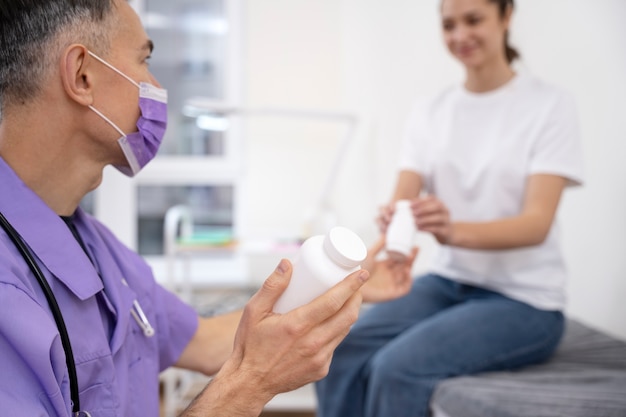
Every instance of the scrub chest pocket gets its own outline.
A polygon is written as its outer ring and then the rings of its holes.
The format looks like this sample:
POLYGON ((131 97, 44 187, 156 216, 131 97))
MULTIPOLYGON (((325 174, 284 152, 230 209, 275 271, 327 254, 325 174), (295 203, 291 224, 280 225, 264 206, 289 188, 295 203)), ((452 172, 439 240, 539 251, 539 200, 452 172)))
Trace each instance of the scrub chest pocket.
MULTIPOLYGON (((156 400, 158 396, 158 378, 155 378, 155 370, 159 365, 155 362, 158 357, 157 335, 147 337, 138 322, 132 318, 131 308, 121 312, 117 320, 111 341, 104 344, 80 343, 81 349, 75 352, 80 388, 81 408, 93 415, 103 416, 138 415, 148 415, 145 409, 131 399, 145 397, 147 392, 152 392, 156 400)), ((134 299, 135 295, 128 287, 122 287, 122 291, 128 292, 124 296, 134 299)), ((152 308, 147 303, 141 303, 149 317, 152 308)))

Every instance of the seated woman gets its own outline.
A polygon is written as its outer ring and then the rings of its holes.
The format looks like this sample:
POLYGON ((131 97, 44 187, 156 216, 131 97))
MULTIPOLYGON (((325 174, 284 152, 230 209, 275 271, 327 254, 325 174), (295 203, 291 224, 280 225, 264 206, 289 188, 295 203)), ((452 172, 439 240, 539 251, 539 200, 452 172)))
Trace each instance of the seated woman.
POLYGON ((415 280, 408 295, 375 305, 364 313, 335 352, 328 376, 316 384, 320 417, 421 417, 429 415, 429 401, 437 383, 447 377, 514 368, 547 360, 557 346, 563 334, 566 272, 560 249, 558 227, 554 219, 564 187, 582 184, 582 158, 575 106, 569 94, 530 75, 516 72, 511 65, 518 53, 508 45, 508 34, 513 8, 513 0, 441 0, 441 21, 444 41, 452 55, 465 67, 465 83, 447 89, 434 97, 418 101, 410 117, 401 154, 399 175, 391 203, 380 211, 379 226, 384 234, 396 200, 410 199, 415 225, 423 232, 431 233, 441 245, 428 274, 415 280))

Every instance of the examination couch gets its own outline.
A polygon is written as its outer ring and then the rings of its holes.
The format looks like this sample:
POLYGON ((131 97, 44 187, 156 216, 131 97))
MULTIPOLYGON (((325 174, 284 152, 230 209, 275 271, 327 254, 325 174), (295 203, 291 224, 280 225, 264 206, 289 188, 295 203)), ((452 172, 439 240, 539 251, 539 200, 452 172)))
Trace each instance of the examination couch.
POLYGON ((626 342, 616 339, 573 319, 568 319, 564 336, 559 347, 551 359, 544 363, 515 371, 495 372, 447 379, 439 384, 433 396, 432 405, 434 417, 626 417, 626 342))

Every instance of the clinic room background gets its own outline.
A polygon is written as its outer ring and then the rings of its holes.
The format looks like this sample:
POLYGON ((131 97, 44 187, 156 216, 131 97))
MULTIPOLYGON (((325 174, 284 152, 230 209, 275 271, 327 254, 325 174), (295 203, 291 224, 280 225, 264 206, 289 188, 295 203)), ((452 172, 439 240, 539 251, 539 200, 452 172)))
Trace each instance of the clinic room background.
MULTIPOLYGON (((273 108, 304 109, 353 115, 359 122, 329 191, 331 210, 337 222, 358 232, 370 244, 378 236, 374 221, 379 206, 389 201, 397 172, 395 166, 405 119, 414 99, 461 80, 462 70, 447 53, 439 32, 438 0, 238 0, 230 11, 231 55, 224 74, 230 87, 226 98, 242 108, 273 108)), ((566 260, 570 271, 568 314, 626 340, 626 329, 626 123, 626 0, 519 0, 510 40, 522 54, 520 71, 529 71, 572 92, 577 102, 583 142, 586 185, 566 191, 559 210, 566 260)), ((324 119, 240 116, 241 141, 235 149, 240 183, 236 213, 241 238, 269 237, 286 241, 300 236, 307 211, 316 203, 344 137, 346 126, 324 119)), ((138 243, 129 230, 137 225, 119 220, 128 206, 97 207, 96 214, 132 247, 138 243)), ((106 171, 103 192, 116 201, 133 200, 126 177, 106 171)), ((420 235, 421 254, 415 266, 416 273, 426 268, 436 244, 430 236, 420 235)), ((146 178, 159 178, 159 170, 167 166, 157 163, 147 169, 146 178)), ((269 269, 253 272, 260 277, 268 276, 269 269)), ((177 85, 165 85, 171 92, 177 85)))

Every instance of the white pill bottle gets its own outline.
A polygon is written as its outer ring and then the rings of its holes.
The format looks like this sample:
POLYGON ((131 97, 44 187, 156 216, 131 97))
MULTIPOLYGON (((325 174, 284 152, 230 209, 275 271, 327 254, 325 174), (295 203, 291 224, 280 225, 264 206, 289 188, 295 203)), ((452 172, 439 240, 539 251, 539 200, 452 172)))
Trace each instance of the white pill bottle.
POLYGON ((338 226, 332 228, 324 235, 318 235, 308 238, 301 246, 297 255, 292 263, 293 269, 291 280, 288 287, 274 305, 274 312, 285 313, 311 301, 325 292, 348 275, 360 269, 360 265, 366 257, 367 249, 364 243, 357 234, 345 227, 338 226))
POLYGON ((398 261, 402 261, 409 256, 414 245, 414 241, 417 230, 411 208, 411 204, 410 200, 398 200, 395 204, 395 210, 391 220, 387 228, 386 237, 386 251, 388 256, 393 259, 398 261))

